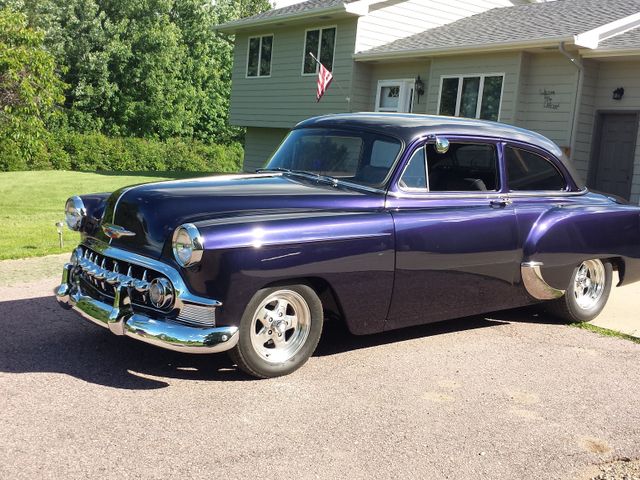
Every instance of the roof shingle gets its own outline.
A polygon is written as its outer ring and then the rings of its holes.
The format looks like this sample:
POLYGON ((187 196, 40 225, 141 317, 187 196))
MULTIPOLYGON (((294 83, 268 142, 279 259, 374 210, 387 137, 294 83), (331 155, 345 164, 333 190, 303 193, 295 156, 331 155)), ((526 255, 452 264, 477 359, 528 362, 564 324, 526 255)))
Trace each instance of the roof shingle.
POLYGON ((307 12, 335 7, 353 2, 358 0, 306 0, 306 1, 275 9, 270 10, 229 23, 250 23, 255 21, 284 16, 300 14, 307 12))
POLYGON ((622 34, 612 37, 601 42, 600 43, 597 50, 617 50, 640 49, 640 27, 622 34))
POLYGON ((640 0, 557 0, 552 2, 521 5, 494 9, 462 19, 446 25, 428 30, 363 52, 363 56, 372 53, 391 53, 395 52, 461 48, 484 45, 497 45, 518 42, 569 37, 595 28, 635 13, 640 12, 640 0))

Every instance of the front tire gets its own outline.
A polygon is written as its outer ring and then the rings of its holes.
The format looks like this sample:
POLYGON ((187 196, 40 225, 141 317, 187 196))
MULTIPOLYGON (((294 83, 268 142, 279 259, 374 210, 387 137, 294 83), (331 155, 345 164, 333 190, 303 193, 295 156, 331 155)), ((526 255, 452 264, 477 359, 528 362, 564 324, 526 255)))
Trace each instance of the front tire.
POLYGON ((247 306, 240 323, 238 344, 229 353, 232 359, 242 371, 257 378, 270 378, 289 374, 301 367, 313 354, 321 336, 323 324, 323 311, 321 302, 314 290, 306 285, 288 285, 261 289, 256 293, 247 306))
POLYGON ((549 303, 548 308, 549 312, 571 322, 587 322, 598 316, 605 306, 609 296, 612 284, 613 273, 612 264, 596 259, 591 259, 583 262, 575 268, 564 296, 549 303))

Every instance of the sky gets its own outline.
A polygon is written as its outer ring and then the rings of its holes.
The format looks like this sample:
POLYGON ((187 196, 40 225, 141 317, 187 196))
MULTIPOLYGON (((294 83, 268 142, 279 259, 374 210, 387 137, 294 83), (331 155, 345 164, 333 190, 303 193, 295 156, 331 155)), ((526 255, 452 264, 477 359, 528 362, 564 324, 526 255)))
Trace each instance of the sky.
POLYGON ((275 4, 276 8, 278 8, 286 6, 297 3, 299 3, 304 0, 275 0, 275 4))

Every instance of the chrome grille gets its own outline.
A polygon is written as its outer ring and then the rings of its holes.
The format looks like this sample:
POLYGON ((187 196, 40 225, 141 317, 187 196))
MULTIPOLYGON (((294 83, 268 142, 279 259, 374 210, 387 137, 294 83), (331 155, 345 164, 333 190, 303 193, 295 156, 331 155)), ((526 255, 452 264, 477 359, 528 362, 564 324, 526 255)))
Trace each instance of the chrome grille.
POLYGON ((215 309, 206 306, 202 306, 191 304, 185 304, 176 318, 176 320, 187 323, 195 324, 203 326, 211 326, 215 325, 215 309))
MULTIPOLYGON (((105 297, 113 301, 116 295, 116 288, 123 286, 128 287, 127 292, 133 306, 158 311, 149 301, 149 283, 156 278, 167 278, 157 271, 132 263, 111 258, 84 246, 80 246, 76 251, 78 257, 76 279, 80 280, 84 287, 89 287, 99 297, 105 297)), ((181 303, 175 309, 173 303, 162 310, 167 317, 182 322, 202 326, 215 326, 215 308, 188 303, 181 303)))
POLYGON ((78 265, 80 272, 80 278, 85 285, 89 285, 100 294, 114 299, 117 287, 121 286, 130 287, 129 292, 132 304, 148 308, 153 308, 149 302, 148 296, 149 284, 154 278, 161 277, 159 273, 134 264, 106 257, 86 247, 78 247, 79 257, 78 265))

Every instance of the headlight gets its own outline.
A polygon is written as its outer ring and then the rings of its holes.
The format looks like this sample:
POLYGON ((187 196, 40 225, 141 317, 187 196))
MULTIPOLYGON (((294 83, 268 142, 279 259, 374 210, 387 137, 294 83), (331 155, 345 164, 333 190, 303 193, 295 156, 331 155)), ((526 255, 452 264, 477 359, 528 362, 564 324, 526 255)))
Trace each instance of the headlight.
POLYGON ((203 240, 196 226, 192 224, 183 224, 174 231, 172 244, 174 256, 176 260, 181 266, 186 267, 193 265, 201 261, 204 248, 203 240))
POLYGON ((86 216, 86 209, 83 202, 81 198, 77 196, 73 196, 67 200, 65 207, 65 217, 66 223, 69 229, 76 231, 80 230, 83 218, 86 216))

